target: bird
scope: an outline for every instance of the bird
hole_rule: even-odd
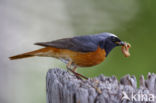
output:
[[[92,34],[90,35],[76,36],[69,38],[65,38],[52,41],[48,42],[38,42],[34,44],[37,45],[44,47],[43,48],[29,52],[9,57],[11,61],[12,60],[20,59],[37,56],[44,57],[52,57],[60,60],[66,64],[67,70],[69,70],[73,73],[78,77],[81,77],[86,79],[88,78],[76,72],[78,66],[79,67],[91,67],[99,64],[104,61],[112,50],[114,48],[118,46],[122,46],[122,50],[123,54],[127,57],[130,56],[128,49],[130,48],[130,44],[127,43],[120,40],[119,37],[112,33],[106,32],[102,32],[104,33]]]

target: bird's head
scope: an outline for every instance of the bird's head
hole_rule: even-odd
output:
[[[106,57],[112,49],[117,46],[124,46],[125,44],[126,43],[122,41],[118,38],[120,37],[118,37],[114,34],[110,33],[102,33],[95,36],[99,39],[99,44],[100,48],[105,49],[106,53]]]

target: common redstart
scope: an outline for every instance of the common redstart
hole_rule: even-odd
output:
[[[101,33],[92,35],[78,36],[70,38],[65,38],[48,42],[43,42],[35,43],[35,45],[39,45],[44,47],[43,48],[33,51],[25,53],[10,57],[11,60],[19,59],[36,56],[47,57],[53,57],[58,59],[62,61],[67,64],[67,68],[77,76],[79,76],[85,78],[84,76],[75,72],[76,68],[79,67],[89,67],[94,66],[101,63],[101,62],[105,60],[105,59],[113,48],[117,46],[122,46],[122,50],[123,54],[127,57],[130,56],[129,50],[130,46],[131,45],[127,43],[120,40],[115,34],[104,32],[105,33]]]

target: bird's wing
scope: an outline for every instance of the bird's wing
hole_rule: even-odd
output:
[[[48,47],[52,47],[64,49],[68,49],[73,51],[84,52],[91,52],[96,50],[98,46],[97,43],[96,43],[91,39],[87,37],[75,37],[73,38],[66,38],[53,41],[49,42],[43,42],[35,43],[35,45],[38,45]]]

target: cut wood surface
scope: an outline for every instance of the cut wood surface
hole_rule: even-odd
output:
[[[47,73],[46,82],[47,102],[48,103],[156,103],[156,97],[152,97],[156,95],[156,74],[152,73],[149,73],[146,81],[142,75],[140,78],[140,85],[138,89],[137,87],[137,81],[135,76],[126,75],[118,81],[116,77],[112,76],[113,77],[107,77],[103,75],[101,75],[97,77],[88,79],[89,80],[82,80],[78,79],[72,74],[62,69],[50,69]]]

